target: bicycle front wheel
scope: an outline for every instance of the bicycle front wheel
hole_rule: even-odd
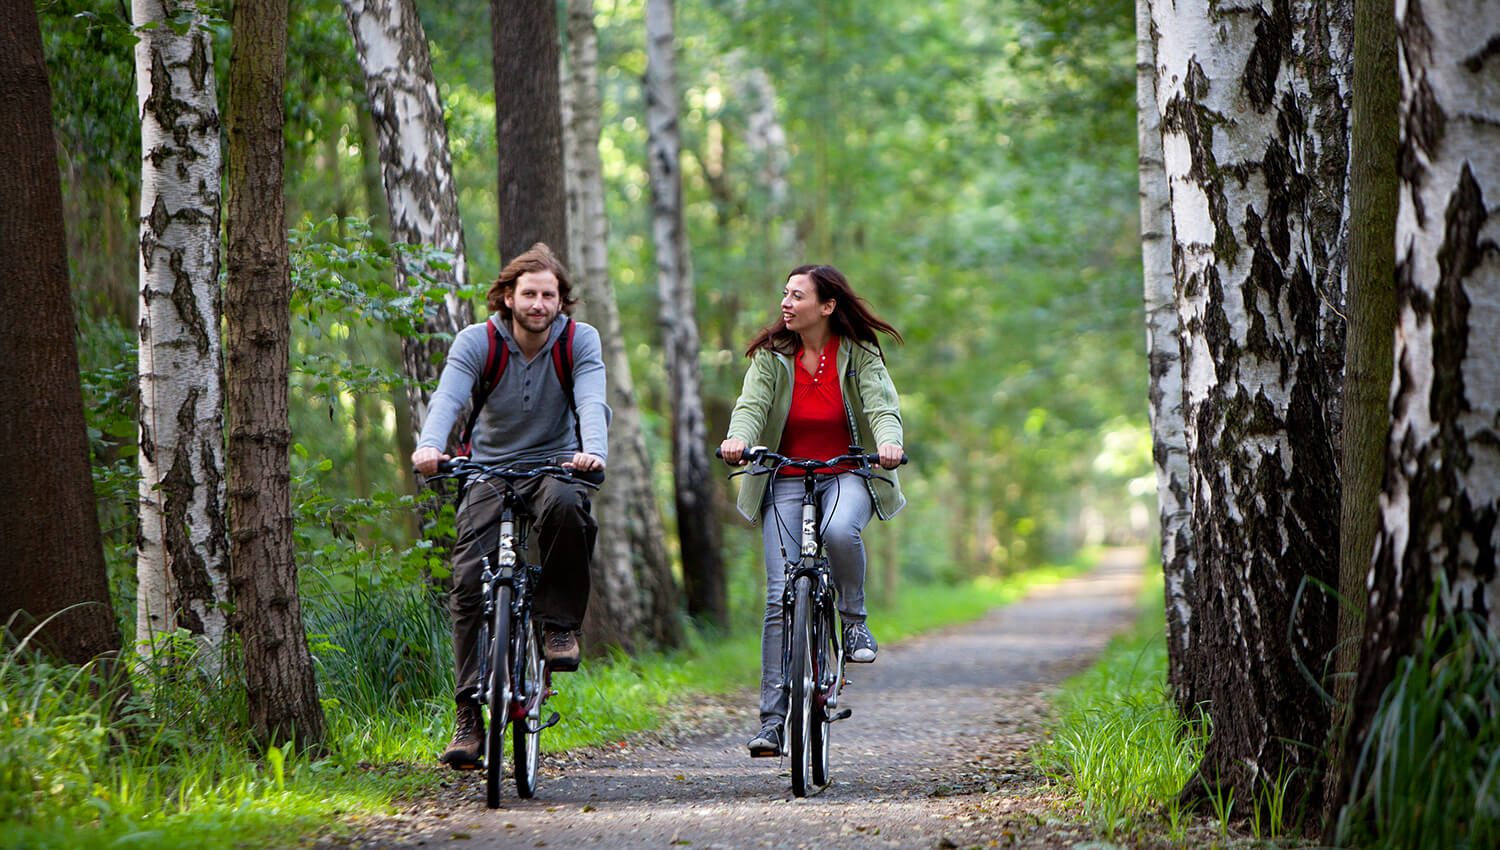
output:
[[[795,579],[793,602],[792,630],[790,636],[790,668],[785,672],[790,687],[787,723],[788,749],[791,760],[792,791],[796,797],[805,797],[812,786],[809,773],[812,742],[811,730],[815,708],[813,697],[815,686],[812,652],[811,580],[805,576]]]
[[[525,706],[525,714],[514,722],[512,743],[515,780],[519,797],[528,799],[534,796],[537,785],[541,712],[546,687],[542,654],[536,628],[529,623],[520,627],[515,638],[516,657],[522,659],[515,684],[517,702]]]
[[[813,701],[813,711],[809,723],[810,734],[811,774],[813,783],[821,788],[829,783],[829,743],[831,728],[827,700],[837,693],[841,672],[839,668],[839,647],[836,639],[835,618],[830,606],[818,612],[812,643],[813,649],[811,660],[813,665],[816,697]]]
[[[488,695],[488,723],[485,746],[486,802],[489,808],[499,808],[503,776],[504,754],[504,731],[509,711],[509,704],[512,692],[511,669],[508,660],[511,590],[503,585],[495,596],[491,627],[491,641],[483,650],[489,653],[491,680]]]

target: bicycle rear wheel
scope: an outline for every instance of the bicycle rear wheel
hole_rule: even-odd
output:
[[[496,596],[492,618],[490,644],[482,650],[490,653],[490,671],[491,679],[488,697],[488,726],[486,732],[485,756],[486,780],[486,803],[489,808],[499,808],[503,776],[504,754],[504,731],[508,715],[510,696],[512,692],[511,675],[508,659],[511,589],[502,585]]]
[[[812,786],[809,773],[812,741],[811,730],[815,708],[813,697],[815,686],[812,653],[810,579],[804,576],[795,580],[793,602],[792,630],[790,636],[790,668],[785,672],[790,689],[787,724],[788,750],[791,760],[792,787],[794,796],[805,797]]]
[[[545,687],[542,653],[535,626],[527,623],[521,626],[515,640],[516,657],[524,660],[519,668],[520,676],[515,683],[517,701],[526,707],[525,715],[515,721],[512,741],[514,773],[518,796],[529,799],[534,796],[537,785],[541,712]]]
[[[836,622],[830,606],[819,611],[812,641],[813,650],[811,658],[814,671],[813,679],[816,697],[812,703],[813,712],[809,722],[810,733],[811,775],[813,783],[821,788],[829,783],[829,748],[831,725],[827,700],[837,693],[840,676]]]

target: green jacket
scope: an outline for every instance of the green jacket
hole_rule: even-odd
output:
[[[904,445],[898,396],[881,357],[846,339],[840,340],[837,362],[841,390],[855,443],[871,453],[881,445]],[[727,437],[744,441],[750,446],[766,446],[774,451],[779,446],[790,408],[794,378],[794,358],[762,348],[754,354],[732,413]],[[895,471],[886,469],[880,473],[894,482],[869,481],[875,514],[883,521],[895,515],[905,503]],[[737,506],[741,514],[754,523],[758,522],[770,476],[742,476]]]

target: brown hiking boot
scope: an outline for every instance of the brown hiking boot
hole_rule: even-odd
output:
[[[580,649],[573,630],[560,630],[544,629],[543,644],[544,653],[549,668],[555,672],[577,671],[580,663]]]
[[[451,742],[441,756],[439,761],[457,770],[469,770],[479,768],[483,750],[484,722],[477,702],[470,699],[457,700],[455,716],[455,729]]]

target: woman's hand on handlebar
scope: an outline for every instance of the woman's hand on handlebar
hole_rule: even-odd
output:
[[[748,444],[743,440],[732,438],[726,438],[719,447],[719,455],[728,465],[741,465],[743,456]]]
[[[894,469],[902,463],[905,458],[905,456],[902,446],[888,444],[886,445],[881,445],[878,450],[879,458],[879,465],[886,470]]]
[[[578,452],[573,454],[571,460],[563,462],[561,467],[582,472],[604,471],[605,467],[605,461],[596,455],[585,452]]]
[[[413,468],[423,475],[430,476],[438,472],[438,465],[442,462],[450,460],[450,456],[433,447],[420,447],[413,452],[411,459]]]

